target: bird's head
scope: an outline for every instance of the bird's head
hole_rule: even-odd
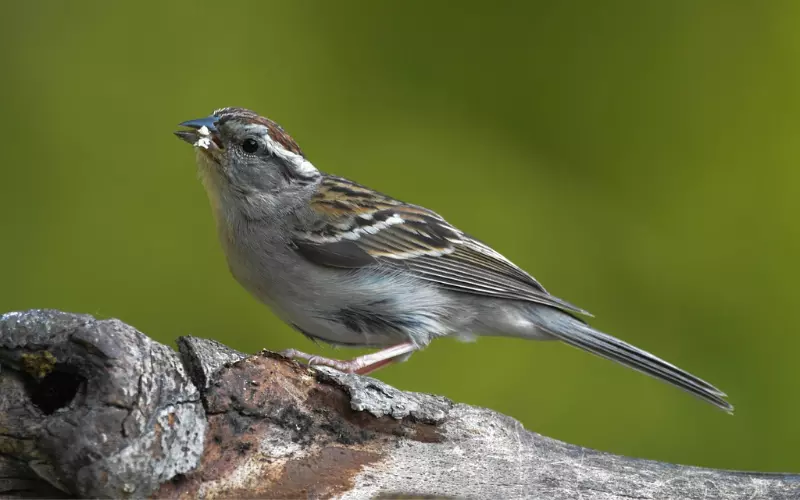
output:
[[[320,177],[320,173],[305,157],[296,142],[276,123],[252,111],[242,108],[222,108],[205,118],[186,121],[180,124],[185,129],[174,132],[177,136],[195,147],[200,175],[213,202],[239,196],[270,198],[298,187],[311,183]]]

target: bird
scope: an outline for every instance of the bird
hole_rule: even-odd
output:
[[[198,173],[208,197],[222,248],[233,277],[280,319],[310,339],[333,345],[376,348],[374,352],[347,360],[330,359],[290,349],[282,353],[288,357],[350,373],[365,374],[407,358],[440,336],[471,340],[481,336],[504,336],[535,340],[557,340],[667,382],[727,412],[734,412],[726,394],[707,382],[639,348],[589,326],[584,318],[592,316],[586,311],[549,293],[536,279],[494,249],[451,224],[434,211],[392,197],[345,178],[323,172],[309,161],[295,140],[277,123],[246,108],[224,107],[204,118],[184,121],[173,134],[194,147]]]

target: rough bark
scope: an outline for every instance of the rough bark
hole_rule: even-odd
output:
[[[731,472],[628,458],[566,444],[526,430],[516,420],[489,410],[455,403],[438,396],[400,391],[374,379],[304,366],[268,352],[249,357],[213,341],[189,337],[179,338],[179,354],[119,321],[53,311],[37,310],[0,316],[0,496],[208,498],[212,497],[321,498],[455,497],[473,498],[624,499],[800,498],[800,475]]]

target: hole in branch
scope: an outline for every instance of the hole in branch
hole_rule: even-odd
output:
[[[26,386],[29,394],[34,405],[47,415],[51,414],[58,410],[67,406],[72,402],[81,386],[86,382],[85,378],[76,373],[72,373],[67,371],[59,371],[58,367],[39,381],[31,377],[26,377]]]

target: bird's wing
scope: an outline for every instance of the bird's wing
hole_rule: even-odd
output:
[[[319,265],[343,268],[358,268],[380,264],[405,268],[420,278],[448,290],[492,297],[528,301],[551,306],[568,312],[589,315],[589,313],[550,294],[532,277],[496,251],[452,226],[437,214],[425,208],[404,203],[347,180],[330,176],[323,181],[311,202],[311,207],[320,218],[314,227],[295,230],[293,241],[296,249],[309,260]]]

